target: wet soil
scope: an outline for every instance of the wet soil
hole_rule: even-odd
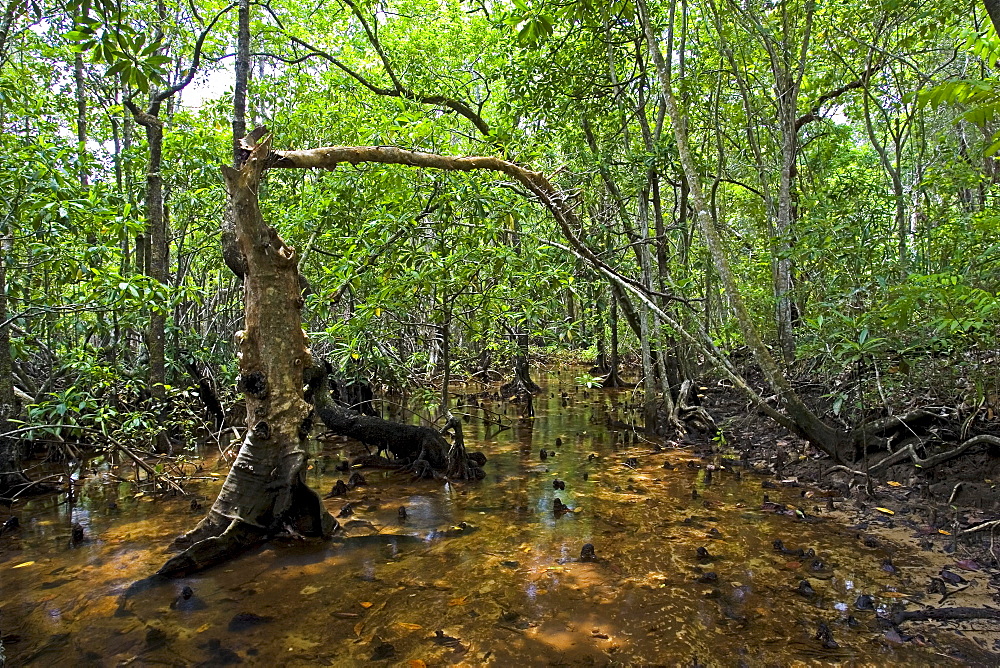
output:
[[[493,401],[488,408],[509,416],[514,428],[497,433],[474,421],[464,425],[466,445],[488,455],[486,481],[456,484],[411,480],[394,472],[367,469],[366,484],[324,501],[335,515],[350,502],[344,535],[327,542],[279,540],[205,573],[126,594],[130,586],[162,565],[170,539],[193,525],[205,511],[180,498],[135,497],[131,485],[114,481],[109,470],[86,479],[74,504],[56,496],[15,507],[23,526],[0,538],[0,635],[11,665],[289,665],[293,666],[412,665],[580,666],[645,665],[996,665],[989,648],[926,624],[901,636],[878,618],[898,608],[936,603],[942,594],[927,594],[944,552],[922,550],[900,527],[865,525],[846,501],[829,513],[821,491],[776,483],[773,490],[732,461],[728,444],[655,443],[607,425],[627,422],[633,397],[627,392],[581,390],[569,375],[543,378],[544,393],[534,399],[535,418],[517,419],[517,408]],[[335,465],[354,451],[349,443],[317,444],[309,481],[323,496],[348,475]],[[996,593],[996,579],[985,570],[961,573],[989,596]],[[213,499],[226,469],[212,460],[219,479],[188,484],[206,499]],[[73,524],[84,528],[84,540],[73,542]]]

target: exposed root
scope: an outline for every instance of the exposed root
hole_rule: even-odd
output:
[[[910,621],[926,621],[930,620],[941,621],[949,621],[979,619],[987,619],[1000,620],[1000,610],[988,608],[953,607],[946,608],[899,612],[892,616],[893,624],[898,625]]]
[[[675,406],[675,417],[680,422],[689,424],[700,431],[713,434],[718,431],[717,425],[712,417],[702,405],[690,403],[690,398],[695,395],[693,380],[684,380],[681,386]]]
[[[171,558],[157,571],[157,575],[169,577],[181,577],[227,560],[266,540],[269,534],[265,529],[248,524],[236,518],[220,535],[207,537],[199,540],[181,553]]]
[[[464,443],[464,439],[462,431],[461,420],[449,413],[449,418],[445,426],[442,430],[442,434],[447,434],[450,430],[453,434],[453,442],[448,454],[448,466],[446,474],[449,478],[467,480],[479,480],[485,478],[485,471],[481,468],[487,459],[480,453],[467,453]]]
[[[414,475],[421,478],[446,476],[452,479],[476,480],[485,477],[465,463],[471,455],[465,454],[464,443],[457,449],[449,445],[441,433],[432,428],[392,422],[371,416],[362,415],[336,404],[331,398],[328,385],[329,367],[328,363],[318,363],[305,372],[305,382],[309,388],[308,397],[313,403],[320,418],[328,429],[335,434],[347,436],[383,451],[388,451],[404,468],[408,467]],[[458,422],[453,416],[449,423]]]
[[[601,385],[603,388],[612,389],[634,387],[634,384],[628,383],[622,379],[617,368],[613,368],[608,372]]]
[[[926,470],[944,462],[957,457],[976,445],[985,444],[1000,447],[1000,437],[983,434],[968,439],[956,447],[922,459],[917,453],[916,448],[924,444],[920,439],[910,439],[903,447],[869,467],[869,472],[874,473],[885,468],[908,458],[919,468]]]
[[[524,401],[528,398],[540,392],[540,387],[529,378],[516,377],[515,379],[501,386],[500,391],[501,396],[508,398],[514,398],[519,401]]]

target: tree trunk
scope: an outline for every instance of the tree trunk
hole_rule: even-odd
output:
[[[163,184],[161,172],[163,126],[159,119],[152,119],[156,121],[144,123],[149,149],[146,191],[146,213],[150,260],[148,275],[155,281],[165,285],[167,281],[168,261],[166,222],[163,199]],[[149,362],[147,387],[154,404],[153,409],[164,417],[166,393],[165,334],[166,310],[151,307],[146,339]],[[170,452],[170,446],[166,431],[161,429],[157,434],[155,447],[158,452]]]
[[[695,217],[746,343],[771,387],[779,397],[780,405],[797,432],[809,440],[812,444],[838,461],[842,459],[843,449],[848,440],[848,435],[825,424],[803,402],[794,390],[761,338],[757,329],[748,312],[730,267],[727,256],[702,190],[699,172],[690,147],[687,130],[687,118],[680,113],[673,91],[668,69],[651,24],[646,0],[638,0],[637,5],[639,18],[646,37],[648,49],[657,71],[673,129],[681,164],[688,181]]]
[[[528,360],[528,336],[519,326],[514,336],[517,348],[513,361],[513,368],[514,380],[500,390],[504,393],[528,394],[531,395],[536,394],[542,390],[532,379],[530,375],[530,366]]]
[[[786,89],[785,97],[792,97],[792,101],[787,101],[779,106],[782,117],[781,124],[783,138],[781,175],[779,184],[776,251],[774,259],[775,266],[774,289],[776,304],[776,322],[779,345],[784,363],[788,365],[794,362],[796,346],[793,324],[792,291],[792,267],[789,255],[792,220],[792,190],[797,150],[797,133],[794,101],[798,97],[792,95],[792,91]]]
[[[193,531],[177,539],[180,544],[193,543],[184,552],[170,559],[158,573],[176,577],[218,563],[286,528],[309,536],[328,536],[338,525],[303,479],[306,457],[303,445],[312,428],[313,411],[303,394],[303,374],[313,363],[301,324],[301,302],[296,253],[265,223],[258,208],[257,193],[262,172],[266,166],[270,143],[266,139],[251,155],[240,171],[222,167],[236,224],[237,241],[248,265],[245,280],[245,329],[237,333],[241,371],[240,388],[246,400],[248,433],[219,495],[208,514]]]
[[[619,325],[618,310],[618,299],[613,289],[610,296],[611,307],[610,312],[609,324],[611,344],[610,342],[609,371],[607,376],[603,382],[602,386],[606,388],[617,388],[624,387],[625,383],[621,378],[619,371],[620,364],[619,355],[619,344],[618,329]]]
[[[1000,0],[984,0],[984,4],[987,10],[988,14],[996,32],[1000,35]]]
[[[450,307],[445,309],[444,320],[440,330],[441,338],[442,357],[441,361],[442,371],[442,380],[439,411],[441,415],[447,414],[449,409],[449,388],[451,377],[451,342],[450,338],[451,311]]]
[[[249,76],[250,40],[249,23],[250,5],[249,0],[239,0],[238,11],[238,23],[232,127],[233,155],[233,167],[238,170],[245,155],[240,142],[246,135],[246,101]],[[232,217],[233,211],[227,207],[222,223],[221,237],[223,258],[225,263],[236,276],[242,279],[246,271],[246,261],[242,256],[236,238],[235,221]]]
[[[16,410],[13,374],[13,363],[10,345],[10,327],[8,322],[8,302],[6,276],[8,263],[10,259],[10,241],[4,238],[0,243],[0,300],[0,434],[6,434],[11,428],[10,419],[17,417]],[[0,495],[6,494],[10,491],[29,482],[22,472],[20,458],[18,439],[0,436]]]

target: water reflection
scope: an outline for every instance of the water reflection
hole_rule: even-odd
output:
[[[345,536],[329,542],[276,541],[216,569],[135,594],[123,603],[120,594],[161,565],[170,539],[201,517],[185,500],[124,496],[125,488],[88,478],[75,505],[52,499],[34,502],[23,514],[32,517],[16,540],[2,538],[0,627],[12,665],[120,664],[153,665],[354,665],[375,661],[478,665],[688,665],[787,665],[792,663],[927,664],[942,660],[928,648],[887,645],[872,613],[855,609],[857,594],[871,594],[882,608],[896,601],[889,588],[913,592],[912,584],[878,569],[884,551],[860,546],[851,534],[835,526],[762,511],[759,481],[719,469],[709,481],[703,460],[682,449],[656,453],[624,429],[629,393],[581,392],[568,379],[553,376],[534,403],[535,417],[521,420],[517,409],[484,400],[485,409],[510,416],[511,428],[497,433],[474,420],[464,425],[467,444],[488,454],[487,480],[477,485],[416,481],[388,472],[366,472],[369,484],[327,504],[334,513],[348,501],[356,510]],[[344,456],[342,443],[325,443],[318,451],[308,480],[325,493],[341,475],[332,466]],[[811,559],[775,552],[771,543],[777,537],[793,548],[811,548],[828,571],[811,571]],[[824,649],[815,636],[819,622],[829,624],[839,649]],[[804,502],[797,490],[772,490],[771,501],[795,505]],[[70,526],[82,524],[90,540],[70,550]],[[892,559],[902,568],[920,558],[896,551]],[[596,561],[579,561],[583,544],[594,544]],[[198,491],[211,499],[220,484],[206,481]],[[802,580],[810,582],[812,597],[796,590]],[[572,511],[553,512],[556,497]]]

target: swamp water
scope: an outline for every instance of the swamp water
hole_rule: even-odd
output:
[[[897,550],[892,557],[900,575],[880,570],[886,551],[863,546],[856,533],[830,520],[806,521],[762,509],[761,478],[723,470],[706,482],[706,461],[685,448],[654,453],[651,443],[625,444],[605,423],[630,396],[626,393],[577,390],[568,376],[549,376],[530,420],[518,420],[511,405],[512,429],[488,435],[476,421],[464,425],[467,447],[487,454],[486,481],[453,485],[365,469],[368,485],[325,502],[333,514],[352,501],[355,513],[338,521],[349,527],[345,536],[326,542],[275,541],[222,566],[121,598],[130,584],[154,572],[164,561],[171,538],[192,527],[204,513],[182,499],[131,498],[96,476],[85,483],[75,505],[61,497],[32,501],[19,509],[23,521],[18,537],[0,536],[0,624],[9,666],[436,665],[551,666],[658,665],[755,666],[820,665],[950,665],[934,646],[889,644],[872,611],[856,610],[857,597],[867,593],[883,609],[923,586],[906,578],[908,567],[920,563],[921,555]],[[344,444],[318,446],[309,481],[324,495],[343,474],[333,469]],[[823,501],[802,498],[802,489],[769,490],[771,500],[812,510]],[[773,550],[775,538],[790,548],[813,549],[816,557],[791,556]],[[90,540],[70,548],[71,523],[82,523]],[[187,488],[213,500],[221,480]],[[825,648],[816,631],[821,622],[828,626],[838,647]],[[594,545],[597,561],[579,561],[585,543]],[[796,589],[805,578],[816,592],[809,597]],[[558,515],[552,511],[556,497],[572,510]],[[398,507],[406,506],[408,519],[400,521]],[[556,453],[541,461],[540,449]]]

